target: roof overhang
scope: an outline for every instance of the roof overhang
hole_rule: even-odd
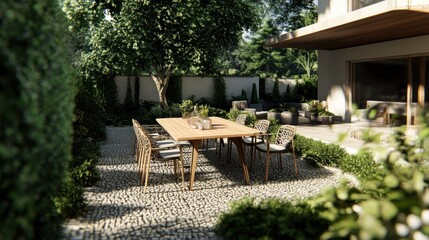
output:
[[[413,9],[409,8],[403,9],[393,9],[386,11],[366,14],[369,16],[362,16],[362,9],[343,16],[323,21],[267,40],[265,45],[268,47],[279,48],[296,48],[326,50],[333,50],[346,48],[400,39],[420,36],[429,34],[429,9],[427,5],[426,8],[419,8]]]

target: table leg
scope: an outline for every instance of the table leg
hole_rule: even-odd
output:
[[[192,140],[188,142],[190,142],[192,146],[192,156],[190,172],[190,177],[189,190],[192,191],[194,180],[195,178],[196,166],[198,158],[198,150],[202,142],[202,140]]]
[[[245,159],[245,156],[243,146],[242,138],[241,137],[237,137],[235,138],[230,138],[230,139],[236,146],[240,162],[241,167],[243,171],[243,173],[245,184],[250,185],[250,178],[247,163]]]

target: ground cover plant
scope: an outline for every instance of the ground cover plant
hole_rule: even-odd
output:
[[[311,157],[311,153],[317,156],[323,148],[320,143],[316,143],[316,150],[311,150],[310,140],[298,138],[296,145],[303,144],[298,148],[301,154],[310,152],[310,158],[313,163],[334,165],[353,173],[360,181],[359,186],[354,186],[345,180],[339,187],[328,189],[316,196],[303,201],[311,214],[307,215],[310,219],[298,219],[292,223],[282,223],[283,218],[292,219],[298,216],[295,212],[302,207],[303,203],[287,203],[282,206],[283,211],[274,211],[279,207],[268,204],[271,200],[265,200],[259,203],[250,204],[244,200],[232,204],[231,209],[220,216],[216,228],[217,234],[227,239],[232,239],[234,235],[239,236],[243,239],[252,238],[251,229],[259,229],[260,235],[253,235],[257,239],[279,239],[278,231],[272,233],[271,229],[287,229],[295,223],[313,221],[317,222],[309,228],[300,227],[301,231],[295,234],[291,239],[426,239],[429,234],[429,151],[429,114],[425,113],[422,118],[422,130],[418,137],[413,138],[405,134],[404,130],[399,128],[392,138],[392,143],[383,154],[378,152],[377,157],[366,151],[359,155],[353,156],[348,156],[333,147],[326,147],[324,151],[331,151],[333,156],[344,155],[333,161],[324,161],[323,159]],[[262,217],[253,217],[265,215],[272,216],[272,212],[281,212],[270,221]],[[373,152],[381,148],[371,148]],[[246,223],[245,227],[239,224]]]

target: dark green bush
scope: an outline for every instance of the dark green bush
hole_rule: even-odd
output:
[[[213,77],[214,85],[214,94],[213,99],[215,100],[213,104],[214,107],[222,109],[226,109],[227,107],[226,93],[226,89],[225,82],[222,76],[215,76]]]
[[[280,100],[281,98],[279,87],[279,84],[278,79],[275,79],[275,80],[272,92],[272,96],[274,100]]]
[[[54,199],[54,203],[56,207],[58,213],[64,218],[72,218],[77,217],[81,215],[86,211],[87,207],[86,201],[85,201],[83,188],[79,185],[71,177],[67,177],[63,182],[56,192]]]
[[[181,76],[174,75],[170,77],[168,87],[166,92],[166,96],[168,100],[169,104],[176,103],[181,103],[182,99],[182,76]]]
[[[259,99],[257,89],[256,83],[253,83],[252,85],[252,89],[250,102],[251,104],[255,104],[259,102]]]
[[[253,199],[246,198],[232,203],[231,208],[228,212],[221,214],[215,228],[216,233],[225,239],[317,239],[328,227],[327,221],[319,217],[317,213],[306,203],[293,204],[289,202],[276,199],[268,199],[258,203]]]
[[[24,1],[2,0],[0,4],[0,71],[0,223],[0,239],[60,239],[62,219],[55,209],[53,195],[65,176],[65,170],[71,158],[74,83],[68,56],[64,22],[58,2],[53,0],[32,0]]]
[[[70,170],[72,178],[78,186],[86,187],[95,185],[99,180],[100,178],[98,170],[96,168],[98,161],[100,152],[99,151],[99,143],[84,143],[77,147],[74,153],[74,157],[70,165]]]
[[[330,144],[324,143],[320,141],[311,139],[298,135],[296,135],[295,142],[295,147],[297,154],[303,156],[305,160],[309,161],[310,163],[325,166],[339,167],[342,161],[349,155],[344,148],[336,144]]]

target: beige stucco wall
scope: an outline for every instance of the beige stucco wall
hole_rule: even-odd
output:
[[[393,41],[350,48],[332,51],[319,51],[318,86],[318,96],[319,100],[326,100],[328,105],[329,110],[339,116],[343,117],[345,121],[351,121],[350,110],[351,106],[346,97],[349,79],[349,62],[354,61],[360,61],[384,58],[390,58],[420,55],[429,55],[429,35],[424,36]]]
[[[182,95],[183,99],[186,99],[193,95],[195,96],[195,99],[205,98],[212,100],[214,93],[214,85],[212,77],[182,77]],[[243,88],[246,92],[247,96],[250,99],[253,83],[255,83],[259,94],[259,77],[224,77],[226,88],[226,93],[228,100],[233,96],[240,96]],[[152,80],[150,76],[140,76],[140,101],[159,101],[158,94],[154,81]],[[115,81],[118,92],[118,98],[120,103],[123,103],[125,98],[127,86],[127,76],[116,76]],[[131,89],[134,97],[134,84],[135,78],[131,76]]]

